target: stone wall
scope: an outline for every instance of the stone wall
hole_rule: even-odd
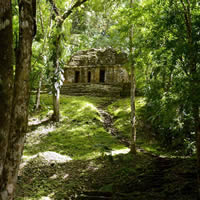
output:
[[[64,73],[65,79],[65,80],[64,84],[71,83],[75,83],[76,72],[80,72],[80,81],[78,82],[84,83],[88,83],[88,75],[89,71],[91,73],[91,77],[90,82],[93,83],[100,83],[100,72],[101,70],[105,71],[104,83],[108,84],[117,83],[128,83],[129,81],[129,77],[127,71],[121,67],[117,66],[97,67],[99,66],[91,68],[87,67],[86,67],[66,68]]]
[[[74,93],[77,93],[78,88],[73,84],[78,84],[83,83],[84,87],[81,87],[80,92],[82,94],[85,87],[85,91],[90,91],[95,94],[95,90],[94,87],[98,88],[98,91],[107,94],[108,89],[115,91],[114,93],[119,95],[121,90],[123,90],[124,84],[128,85],[130,81],[128,73],[123,66],[127,61],[127,57],[125,53],[119,53],[111,48],[106,49],[92,49],[85,51],[80,51],[73,55],[70,60],[68,64],[66,65],[64,73],[65,79],[63,88],[66,88],[60,91],[66,94],[68,93],[66,92],[70,90],[70,84],[72,88],[76,88]],[[97,86],[97,84],[101,84],[100,86]],[[111,88],[113,84],[113,90]],[[74,92],[68,92],[69,94]],[[102,84],[106,87],[101,86]],[[116,91],[116,87],[118,88]]]
[[[61,94],[76,96],[82,96],[80,95],[87,96],[97,96],[102,97],[109,96],[116,97],[125,96],[121,93],[122,91],[122,87],[119,85],[98,84],[93,84],[81,83],[77,83],[79,84],[71,83],[73,84],[68,84],[64,85],[61,89]]]

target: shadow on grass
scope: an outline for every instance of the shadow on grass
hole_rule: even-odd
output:
[[[65,199],[81,199],[80,196],[85,191],[97,191],[108,192],[113,195],[113,199],[122,200],[172,200],[194,200],[196,194],[195,187],[196,183],[195,178],[195,173],[194,168],[195,164],[194,160],[188,159],[164,159],[148,156],[143,154],[139,154],[135,157],[129,154],[121,155],[121,154],[113,157],[112,161],[106,157],[102,157],[97,159],[85,160],[74,160],[61,164],[50,164],[37,159],[30,161],[22,171],[18,184],[17,193],[17,200],[35,199],[39,200],[46,199],[54,199],[58,200]]]

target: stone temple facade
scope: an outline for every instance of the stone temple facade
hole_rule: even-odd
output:
[[[111,48],[107,48],[105,49],[92,49],[84,51],[79,51],[71,57],[70,61],[69,61],[64,70],[64,75],[65,79],[63,87],[61,89],[61,94],[76,95],[82,95],[105,96],[126,96],[126,93],[129,93],[130,83],[129,77],[128,73],[124,67],[127,62],[127,55],[124,53],[119,53],[115,50]]]

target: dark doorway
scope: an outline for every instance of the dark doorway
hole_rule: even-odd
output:
[[[105,70],[100,70],[100,82],[103,83],[105,82]]]
[[[92,72],[88,71],[88,83],[92,82],[91,81],[91,73]]]
[[[75,83],[79,83],[80,81],[80,71],[75,71]]]

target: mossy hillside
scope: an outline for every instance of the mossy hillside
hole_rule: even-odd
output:
[[[33,137],[28,138],[29,142],[25,145],[25,155],[33,155],[41,151],[45,151],[49,150],[64,154],[67,154],[77,159],[85,159],[104,154],[109,149],[119,149],[123,147],[117,141],[107,133],[103,127],[103,123],[97,108],[103,106],[113,117],[114,125],[119,131],[120,137],[125,137],[128,141],[130,137],[130,117],[131,111],[130,102],[130,98],[114,99],[107,97],[87,97],[83,96],[79,97],[69,96],[62,95],[60,100],[61,122],[49,132],[47,129],[48,135],[44,137],[37,136],[41,130],[35,132]],[[158,142],[153,138],[146,128],[147,124],[145,122],[143,115],[143,110],[146,103],[144,97],[136,97],[136,112],[137,144],[144,149],[158,155],[171,156],[171,153],[166,152],[166,150],[160,147]],[[31,113],[33,117],[41,119],[52,116],[52,99],[51,95],[42,95],[41,100],[41,108],[39,112]],[[42,141],[37,144],[33,145],[34,141],[38,141],[38,139]],[[45,130],[48,127],[44,127]]]
[[[86,159],[102,155],[108,149],[112,150],[121,149],[125,147],[121,144],[120,144],[118,140],[114,138],[108,133],[106,131],[103,126],[103,122],[97,108],[97,106],[104,104],[104,102],[110,101],[110,98],[81,97],[62,96],[61,99],[60,110],[61,108],[61,122],[54,126],[53,130],[48,132],[47,127],[43,127],[47,129],[47,133],[38,138],[40,142],[35,142],[34,134],[37,137],[39,133],[35,130],[34,133],[31,137],[27,138],[27,142],[25,146],[24,154],[29,156],[34,155],[40,152],[50,151],[54,151],[58,153],[72,157],[74,159]],[[43,117],[49,114],[47,112],[51,112],[52,104],[51,96],[47,95],[42,95],[42,108],[40,114],[36,113],[36,117]]]
[[[113,194],[113,199],[120,199],[139,200],[143,199],[150,200],[164,199],[173,200],[192,200],[195,196],[195,160],[186,158],[180,159],[168,157],[164,158],[146,153],[139,152],[135,157],[130,154],[122,154],[105,156],[105,151],[113,149],[124,150],[125,147],[118,142],[115,138],[105,131],[102,120],[97,108],[104,106],[105,110],[107,105],[111,103],[112,99],[105,98],[75,97],[63,96],[61,99],[61,122],[55,123],[48,121],[35,126],[30,127],[31,131],[27,136],[27,141],[25,145],[25,150],[26,160],[21,164],[25,166],[20,169],[16,200],[47,200],[80,199],[80,194],[86,191],[96,191],[109,192]],[[130,113],[129,99],[121,99],[112,103],[108,108],[111,113],[115,113],[115,119],[127,117]],[[51,151],[70,156],[72,160],[62,163],[49,163],[39,157],[41,152]],[[51,97],[47,95],[42,95],[42,105],[41,112],[32,113],[32,118],[44,118],[51,116],[47,113],[52,111],[51,102]],[[117,111],[126,111],[123,116]],[[39,156],[30,159],[30,156],[34,156],[39,154]],[[148,146],[155,149],[154,145]],[[139,105],[136,105],[137,110]]]
[[[131,123],[130,125],[131,115],[131,111],[130,98],[124,98],[116,101],[109,105],[108,108],[109,113],[113,116],[114,122],[115,127],[119,130],[119,132],[123,134],[123,136],[128,138],[130,137]],[[136,103],[135,101],[136,109],[136,113],[137,125],[140,120],[142,116],[142,110],[145,104],[145,99],[142,97],[136,97]]]
[[[173,156],[169,153],[159,145],[159,143],[152,135],[152,134],[148,128],[148,124],[145,123],[145,118],[143,113],[146,102],[144,97],[136,97],[135,101],[136,113],[136,122],[137,142],[136,140],[137,145],[147,151],[152,153],[156,155],[171,156]],[[131,127],[130,121],[131,119],[131,103],[130,98],[123,98],[115,101],[107,107],[108,111],[113,117],[114,122],[114,126],[119,130],[120,137],[126,138],[126,140],[130,141]]]

